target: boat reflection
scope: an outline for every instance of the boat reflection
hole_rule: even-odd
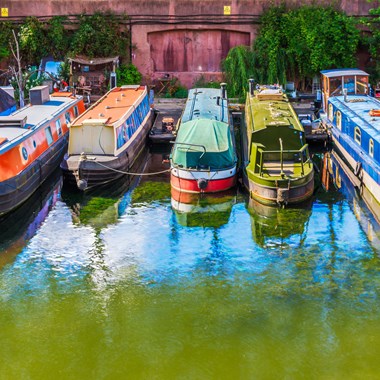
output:
[[[95,187],[94,189],[86,192],[76,191],[71,187],[64,185],[62,191],[62,199],[70,208],[74,224],[90,226],[97,230],[101,230],[109,225],[117,223],[119,219],[124,213],[131,200],[131,194],[138,184],[140,180],[140,175],[125,175],[121,178],[102,186]],[[140,155],[138,161],[129,169],[131,173],[141,173],[144,169],[147,158],[147,147]]]
[[[322,187],[328,192],[338,192],[348,200],[348,203],[361,227],[367,236],[368,240],[372,242],[376,247],[380,247],[380,227],[379,223],[380,211],[380,206],[374,198],[360,182],[336,152],[333,150],[330,152],[326,152],[323,156],[321,172]]]
[[[178,223],[183,226],[190,227],[210,227],[217,228],[228,223],[232,208],[236,201],[236,190],[231,190],[219,193],[211,194],[194,194],[181,192],[171,188],[171,204],[176,216]]]
[[[296,206],[285,208],[281,208],[264,205],[255,200],[250,197],[247,208],[251,218],[252,235],[255,242],[261,247],[267,248],[276,245],[282,245],[287,238],[298,236],[300,241],[304,240],[306,236],[307,224],[311,215],[312,199],[308,201]]]
[[[62,187],[62,179],[61,172],[58,168],[40,187],[30,198],[19,207],[13,211],[3,216],[0,220],[0,268],[13,261],[16,256],[20,253],[27,243],[35,234],[59,199],[60,192]]]

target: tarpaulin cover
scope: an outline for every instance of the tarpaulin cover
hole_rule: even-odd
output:
[[[215,120],[201,119],[195,119],[182,124],[179,129],[172,155],[172,163],[177,166],[181,166],[185,168],[208,168],[216,170],[228,168],[234,166],[236,160],[235,149],[232,138],[230,128],[226,123],[219,122]]]

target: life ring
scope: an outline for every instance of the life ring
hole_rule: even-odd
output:
[[[355,176],[358,176],[360,173],[362,168],[362,164],[359,160],[356,164],[354,171]]]
[[[369,111],[369,115],[372,116],[376,117],[380,117],[380,109],[373,109]]]

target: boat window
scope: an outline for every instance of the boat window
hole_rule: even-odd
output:
[[[334,96],[341,95],[342,93],[342,79],[341,77],[338,77],[334,78],[330,78],[329,82],[329,86],[330,96]]]
[[[53,137],[52,135],[51,128],[50,126],[45,129],[45,132],[48,145],[51,145],[53,141]]]
[[[56,128],[58,136],[61,136],[62,135],[62,131],[61,122],[59,118],[57,121],[56,119]]]
[[[361,145],[361,129],[360,131],[359,127],[355,127],[354,134],[354,138],[356,142],[360,145]]]
[[[350,94],[355,94],[355,76],[345,76],[344,79],[344,88],[347,89],[347,93]]]
[[[336,118],[336,124],[339,130],[340,129],[341,131],[342,127],[342,119],[341,112],[339,111],[337,111]]]
[[[328,117],[330,121],[333,121],[333,106],[330,102],[328,109]]]
[[[76,105],[74,108],[74,115],[76,118],[79,114],[78,108]]]
[[[372,157],[374,157],[374,143],[373,139],[370,139],[369,144],[369,155]]]
[[[66,124],[68,125],[70,123],[71,119],[71,117],[70,112],[66,112],[65,115]]]
[[[368,92],[368,77],[366,76],[357,76],[356,79],[357,94],[367,94]]]

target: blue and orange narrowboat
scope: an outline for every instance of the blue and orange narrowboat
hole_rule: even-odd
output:
[[[49,94],[48,86],[38,86],[30,90],[31,104],[16,111],[7,116],[0,116],[0,215],[6,214],[18,206],[31,196],[46,179],[59,165],[67,148],[69,130],[68,123],[85,110],[82,97],[76,96],[69,92]]]

